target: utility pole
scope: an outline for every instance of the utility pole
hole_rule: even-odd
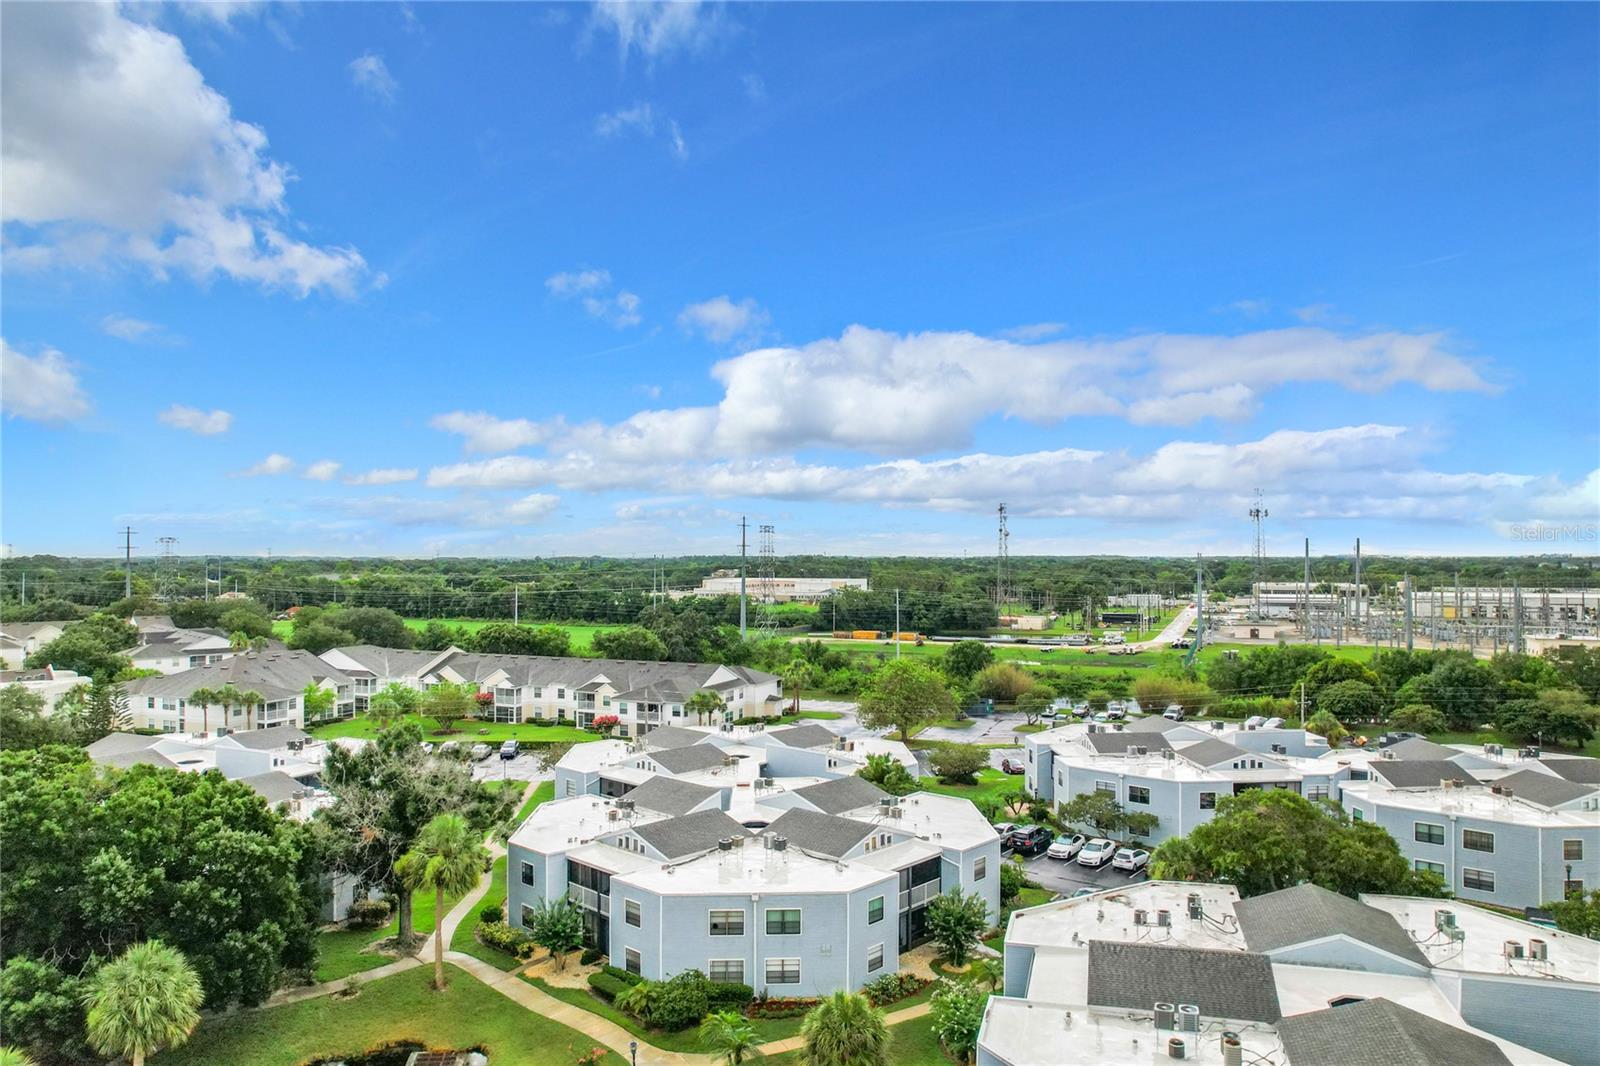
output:
[[[1513,645],[1511,650],[1518,654],[1524,653],[1522,602],[1520,592],[1520,582],[1516,581],[1513,585]]]
[[[1413,589],[1407,572],[1403,578],[1405,588],[1404,597],[1404,629],[1406,649],[1409,653],[1414,650],[1414,628]]]
[[[520,585],[514,583],[513,608],[513,618],[514,624],[520,624]]]
[[[895,591],[895,631],[894,635],[895,653],[896,660],[900,659],[900,627],[901,623],[900,618],[900,591],[897,587]]]
[[[26,572],[21,572],[21,579],[20,597],[22,606],[26,606],[27,600],[27,586],[26,584],[27,576]]]
[[[124,533],[125,541],[125,598],[131,598],[131,552],[132,548],[131,537],[134,532],[130,527],[125,527]]]
[[[1310,583],[1309,540],[1307,536],[1304,540],[1304,569],[1302,595],[1303,599],[1302,616],[1302,623],[1307,637],[1311,637],[1312,621]]]
[[[739,582],[739,596],[740,600],[739,623],[741,640],[747,639],[747,606],[746,583],[747,527],[747,519],[741,515],[740,528],[741,532]]]
[[[1360,538],[1358,536],[1355,543],[1355,596],[1354,619],[1358,630],[1359,630],[1362,614],[1361,608],[1364,591],[1362,584],[1362,559]]]

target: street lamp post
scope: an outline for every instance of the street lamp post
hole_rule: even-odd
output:
[[[637,1055],[638,1041],[634,1040],[629,1043],[631,1066],[637,1066]]]

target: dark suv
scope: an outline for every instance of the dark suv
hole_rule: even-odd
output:
[[[1012,849],[1018,854],[1026,856],[1034,856],[1046,851],[1054,838],[1053,832],[1045,826],[1036,825],[1015,830],[1008,839]]]

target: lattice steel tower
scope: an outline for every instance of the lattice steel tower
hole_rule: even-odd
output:
[[[179,538],[169,536],[164,536],[157,539],[162,549],[157,574],[156,598],[164,602],[173,599],[177,591],[177,561],[174,550]]]
[[[1268,516],[1268,510],[1264,507],[1261,491],[1258,487],[1255,491],[1255,504],[1248,512],[1253,524],[1252,609],[1254,617],[1262,617],[1260,586],[1266,579],[1266,552],[1264,532],[1264,521]]]
[[[776,575],[775,526],[768,524],[758,526],[758,551],[755,593],[758,605],[756,627],[763,636],[771,636],[778,627],[778,619],[773,607],[776,597]]]
[[[997,611],[1003,613],[1009,598],[1009,536],[1007,507],[1002,502],[998,507],[997,554],[997,575],[995,597]]]

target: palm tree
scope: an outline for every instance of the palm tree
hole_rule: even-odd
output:
[[[413,848],[396,863],[396,871],[411,891],[432,887],[435,893],[435,987],[442,991],[446,986],[443,964],[445,897],[464,895],[475,886],[489,863],[489,855],[479,835],[471,829],[466,820],[458,814],[440,814],[426,825]]]
[[[220,702],[222,698],[220,691],[209,688],[202,687],[192,691],[187,698],[187,702],[191,706],[198,703],[202,708],[203,727],[202,732],[209,732],[209,705]]]
[[[685,703],[685,710],[694,713],[698,724],[704,724],[704,718],[708,715],[714,719],[726,709],[726,701],[719,693],[706,689],[702,689],[692,694]]]
[[[805,1041],[804,1059],[808,1066],[889,1066],[890,1037],[882,1011],[874,1008],[867,997],[858,993],[840,990],[825,996],[804,1018],[800,1032]]]
[[[740,1066],[746,1059],[759,1055],[757,1033],[744,1016],[731,1009],[707,1014],[700,1025],[699,1036],[701,1043],[720,1059],[724,1066]]]
[[[120,957],[99,969],[89,982],[84,995],[89,1043],[101,1054],[130,1057],[134,1066],[142,1066],[147,1055],[183,1044],[200,1022],[199,1007],[205,997],[197,974],[180,952],[154,940],[133,945]]]
[[[811,663],[804,659],[796,657],[782,670],[782,682],[786,692],[792,692],[793,700],[793,712],[797,715],[800,711],[801,694],[804,687],[812,679],[813,669]]]
[[[246,728],[252,728],[256,727],[252,722],[252,712],[264,704],[265,698],[261,692],[253,689],[249,689],[237,693],[237,701],[246,711]]]
[[[10,1046],[0,1047],[0,1066],[36,1066],[36,1060],[24,1050]]]

